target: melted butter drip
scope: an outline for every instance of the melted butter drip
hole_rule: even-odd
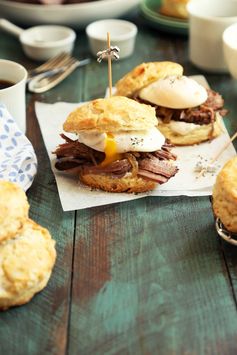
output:
[[[106,135],[105,144],[105,148],[104,150],[105,154],[105,158],[101,164],[99,165],[104,166],[108,165],[111,163],[121,158],[121,154],[117,153],[117,149],[116,142],[113,135],[111,133],[107,133]]]

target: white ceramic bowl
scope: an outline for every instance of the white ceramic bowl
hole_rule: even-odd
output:
[[[43,61],[53,57],[62,52],[72,53],[73,48],[76,37],[76,33],[71,29],[63,26],[49,25],[42,26],[36,26],[23,31],[20,36],[20,41],[22,45],[24,51],[27,56],[33,59]]]
[[[97,20],[108,18],[117,18],[123,16],[136,8],[141,0],[104,0],[81,3],[58,5],[42,5],[38,4],[22,3],[6,0],[0,0],[0,17],[8,19],[14,22],[25,26],[45,24],[57,24],[64,25],[75,28],[83,28],[90,23]]]
[[[120,54],[119,55],[121,59],[130,56],[134,50],[136,37],[137,33],[137,29],[136,25],[128,21],[123,20],[111,19],[107,19],[105,20],[95,21],[86,27],[86,33],[88,37],[89,43],[90,48],[93,55],[96,56],[98,52],[107,48],[107,33],[110,32],[110,40],[112,46],[118,46],[120,50]]]
[[[223,50],[226,63],[229,71],[232,76],[236,79],[237,79],[237,23],[235,23],[227,28],[223,33],[222,40],[223,38]]]

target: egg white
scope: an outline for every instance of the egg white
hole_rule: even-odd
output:
[[[155,151],[161,148],[165,141],[165,138],[161,132],[155,127],[154,127],[149,130],[139,131],[122,131],[114,133],[109,133],[109,137],[114,141],[115,145],[115,149],[116,153],[122,153],[134,151],[145,152],[150,152]],[[98,151],[104,152],[109,150],[107,148],[108,142],[108,133],[86,132],[81,132],[78,137],[78,141]]]
[[[194,80],[185,76],[176,77],[174,76],[170,76],[156,81],[144,88],[140,91],[139,96],[143,99],[157,105],[164,107],[175,109],[182,109],[194,107],[198,106],[202,104],[206,101],[208,96],[207,91],[204,87],[199,84]]]
[[[184,136],[201,127],[201,125],[190,123],[178,121],[171,120],[169,123],[169,126],[172,131],[173,132],[178,134]]]

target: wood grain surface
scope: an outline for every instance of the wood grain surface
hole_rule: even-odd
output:
[[[237,353],[237,316],[236,307],[237,281],[237,249],[220,241],[215,231],[210,199],[206,197],[151,197],[128,202],[71,212],[62,211],[56,186],[34,111],[35,101],[52,103],[58,101],[77,102],[103,96],[107,85],[107,63],[98,64],[93,57],[91,64],[76,71],[62,83],[48,92],[39,95],[27,93],[27,134],[35,149],[39,163],[37,176],[27,194],[31,205],[30,214],[33,219],[49,229],[57,244],[57,262],[48,286],[27,305],[9,310],[0,314],[0,355],[39,355],[46,354],[65,355],[117,354],[146,355],[154,354],[163,355],[183,354],[188,355],[233,355]],[[146,26],[140,16],[135,15],[131,18],[139,27],[135,51],[132,57],[113,63],[113,82],[117,81],[121,76],[138,64],[145,61],[166,60],[177,61],[183,65],[186,75],[201,74],[205,75],[211,87],[222,94],[229,113],[225,123],[231,135],[237,130],[237,82],[227,74],[209,74],[201,72],[188,61],[188,38],[160,32]],[[38,64],[25,57],[17,40],[6,34],[0,33],[0,57],[21,62],[28,70]],[[82,30],[78,34],[74,55],[80,59],[90,56],[86,35]]]

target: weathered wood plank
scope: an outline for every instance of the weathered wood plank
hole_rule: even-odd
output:
[[[10,355],[16,354],[19,355],[54,354],[56,355],[65,354],[67,345],[67,333],[70,297],[72,256],[73,252],[74,224],[74,212],[64,214],[62,210],[53,176],[34,112],[34,99],[36,96],[28,95],[27,99],[28,105],[28,128],[27,133],[36,151],[38,159],[38,173],[31,188],[27,193],[31,207],[30,210],[30,217],[45,227],[48,228],[56,242],[57,255],[57,261],[52,276],[46,289],[33,298],[31,302],[21,307],[17,307],[0,314],[0,353]],[[7,59],[14,58],[10,50],[8,52],[7,41],[6,37],[6,46],[2,45],[0,51],[6,48],[4,54]],[[18,51],[19,58],[14,59],[23,63],[24,59]],[[54,95],[56,102],[56,96],[51,90],[51,95]],[[37,96],[38,99],[45,99],[41,96]]]
[[[69,350],[70,354],[184,354],[228,354],[236,349],[234,338],[237,330],[236,307],[226,266],[214,228],[212,213],[208,198],[155,198],[78,212],[74,264],[74,270]],[[186,75],[200,74],[199,70],[193,67],[188,61],[187,38],[163,35],[147,28],[138,34],[135,54],[128,60],[121,61],[113,64],[113,77],[115,82],[125,73],[143,61],[164,60],[175,60],[183,64]],[[87,73],[85,84],[86,100],[94,97],[93,93],[102,96],[107,85],[107,65],[103,62],[97,70],[98,78],[95,84],[92,79],[92,73]],[[216,76],[208,76],[215,89],[222,89]],[[230,80],[225,77],[226,87]],[[94,63],[92,72],[96,70]]]
[[[74,262],[73,295],[70,330],[69,354],[217,354],[228,354],[237,349],[235,338],[237,329],[236,306],[233,298],[228,276],[214,228],[209,201],[205,198],[149,198],[126,203],[78,212]]]
[[[70,286],[73,240],[73,213],[68,213],[63,215],[61,207],[59,203],[56,188],[53,186],[46,187],[52,180],[52,178],[45,169],[37,178],[29,194],[29,198],[31,205],[31,211],[30,216],[36,221],[49,229],[57,243],[56,247],[58,256],[56,265],[47,288],[38,295],[28,304],[24,306],[10,310],[0,315],[0,353],[10,354],[64,354],[67,341],[67,326],[70,297]],[[39,166],[46,168],[45,164]]]
[[[16,354],[109,354],[190,354],[194,355],[205,354],[230,355],[237,353],[236,336],[237,328],[236,305],[236,255],[234,248],[220,242],[215,231],[209,198],[150,198],[77,212],[75,246],[73,255],[74,213],[63,213],[54,181],[33,109],[34,99],[46,102],[67,101],[74,102],[103,96],[107,83],[107,63],[98,64],[93,58],[91,66],[79,69],[56,88],[42,95],[28,95],[28,134],[34,145],[39,161],[39,172],[28,194],[31,205],[31,217],[49,229],[57,242],[58,260],[48,287],[25,306],[13,309],[0,315],[0,354]],[[188,38],[162,34],[152,29],[139,27],[136,51],[130,59],[113,63],[113,82],[142,61],[163,60],[175,60],[184,65],[186,75],[201,73],[188,62]],[[230,132],[236,130],[236,82],[227,75],[207,75],[210,86],[222,93],[231,112],[226,124]],[[2,58],[17,60],[27,67],[33,67],[37,64],[25,58],[17,41],[5,34],[1,39],[0,54]],[[89,54],[85,33],[79,33],[74,54],[79,58],[85,58]],[[71,278],[73,274],[73,282],[71,291]],[[139,18],[138,25],[143,24]]]

